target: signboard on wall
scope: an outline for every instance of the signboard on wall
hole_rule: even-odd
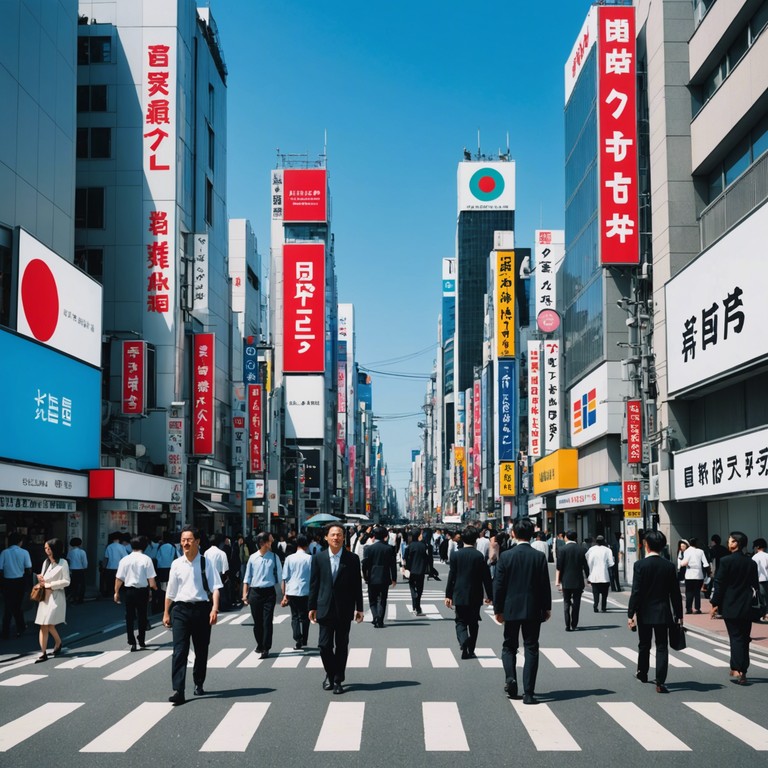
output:
[[[146,342],[136,340],[122,341],[122,414],[129,416],[141,416],[145,414],[146,408],[147,364]]]
[[[283,221],[290,222],[323,223],[328,221],[327,190],[327,173],[325,169],[284,169],[282,173],[283,179],[282,197],[283,205]]]
[[[193,455],[212,455],[214,451],[215,427],[215,336],[211,333],[194,334],[193,357]]]

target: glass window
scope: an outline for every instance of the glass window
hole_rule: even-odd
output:
[[[112,61],[111,52],[111,38],[104,36],[98,36],[90,37],[81,35],[78,39],[78,65],[84,65],[98,63],[109,63]]]
[[[95,127],[90,129],[91,133],[90,140],[90,158],[111,158],[111,128],[105,127]]]
[[[725,183],[726,186],[730,184],[737,178],[749,167],[750,161],[750,143],[748,137],[739,143],[726,158],[724,163]]]
[[[209,124],[208,129],[208,162],[210,170],[214,171],[215,165],[215,135],[212,129]]]
[[[107,85],[82,85],[77,87],[77,112],[103,112],[107,110]]]
[[[761,33],[768,23],[768,0],[766,0],[754,14],[750,22],[750,39],[753,43],[760,33]]]
[[[83,228],[104,229],[104,188],[76,188],[75,211],[75,228]]]
[[[752,158],[754,163],[768,148],[768,115],[766,115],[755,128],[752,133],[752,139],[753,143],[752,150]]]
[[[209,225],[213,225],[214,194],[212,182],[206,178],[205,218],[205,220]]]
[[[74,254],[74,264],[102,284],[103,281],[103,253],[102,249],[88,248],[76,248]]]
[[[739,34],[737,38],[729,48],[727,57],[728,61],[728,71],[730,72],[738,63],[749,48],[749,39],[748,28],[745,27]]]
[[[213,125],[214,123],[215,111],[215,90],[212,84],[209,84],[208,91],[208,119],[210,124]]]
[[[76,157],[80,159],[88,157],[88,128],[77,128],[76,145]]]
[[[708,180],[708,202],[710,203],[722,193],[723,189],[723,179],[722,168],[719,164],[717,168],[709,177]]]

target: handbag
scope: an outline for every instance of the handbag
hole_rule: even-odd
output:
[[[669,624],[669,646],[672,650],[677,651],[684,650],[687,646],[684,627],[678,623]]]
[[[32,601],[38,603],[44,601],[45,597],[45,585],[39,582],[33,586],[29,596]],[[46,571],[48,566],[48,562],[46,562],[41,573],[42,577]]]

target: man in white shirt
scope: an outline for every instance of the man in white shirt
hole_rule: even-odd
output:
[[[760,599],[763,621],[768,621],[768,554],[766,551],[766,540],[763,538],[756,538],[753,543],[755,551],[752,558],[757,563],[760,594]]]
[[[592,585],[594,612],[598,612],[598,607],[601,602],[601,612],[607,612],[607,598],[610,585],[610,570],[614,564],[613,554],[606,544],[604,536],[599,535],[595,537],[595,544],[588,549],[586,556],[589,570],[588,582]]]
[[[480,530],[478,533],[478,537],[474,547],[482,554],[485,559],[487,564],[490,545],[490,540],[486,536],[487,530]]]
[[[174,560],[171,565],[166,593],[163,625],[173,629],[172,681],[174,692],[168,699],[174,705],[185,704],[185,687],[187,663],[191,639],[194,646],[195,657],[193,669],[194,695],[205,695],[203,685],[206,677],[211,628],[217,622],[219,603],[219,591],[222,587],[220,576],[214,569],[205,567],[205,560],[200,553],[200,532],[192,526],[187,526],[181,530],[181,544],[183,556]]]
[[[535,539],[531,543],[531,547],[543,553],[548,560],[549,557],[549,547],[546,541],[546,537],[543,531],[537,531]]]
[[[146,648],[145,638],[148,623],[147,621],[148,589],[157,590],[155,569],[151,559],[143,553],[146,537],[134,537],[131,541],[132,553],[121,559],[117,571],[114,590],[114,602],[120,604],[120,590],[124,586],[126,629],[128,643],[132,652],[137,650],[134,622],[138,620],[138,644],[142,649]]]
[[[295,643],[294,649],[299,650],[307,646],[310,622],[308,615],[308,602],[312,557],[307,552],[308,541],[306,535],[300,533],[296,538],[297,551],[286,558],[283,569],[282,578],[282,594],[281,607],[290,606],[292,632]]]
[[[5,605],[2,626],[2,639],[8,639],[10,630],[11,617],[15,621],[17,636],[21,635],[25,628],[25,624],[22,605],[25,593],[29,588],[29,577],[32,572],[32,565],[29,552],[20,546],[23,540],[21,535],[15,531],[8,534],[8,547],[0,553],[0,581]]]
[[[227,553],[221,547],[224,542],[224,538],[223,534],[216,534],[213,539],[213,543],[205,552],[206,562],[219,573],[224,588],[222,590],[220,597],[220,606],[222,610],[226,610],[230,607],[231,601],[228,595],[228,583],[229,560]]]

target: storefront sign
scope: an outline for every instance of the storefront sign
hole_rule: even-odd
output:
[[[146,342],[142,341],[131,340],[122,342],[122,413],[127,416],[143,416],[146,411],[146,386],[147,376],[146,353]]]
[[[207,311],[209,298],[209,265],[208,242],[208,235],[204,233],[194,235],[194,252],[193,256],[194,260],[193,271],[193,307],[195,312]]]
[[[617,482],[600,486],[583,489],[563,494],[559,494],[556,498],[556,508],[561,509],[585,507],[595,507],[618,506],[622,504],[622,487]]]
[[[535,293],[534,315],[537,319],[538,327],[544,332],[553,332],[559,325],[559,316],[556,311],[557,307],[557,285],[556,276],[565,255],[565,242],[563,230],[536,230],[535,235],[535,269],[534,273]]]
[[[643,454],[642,415],[641,404],[640,400],[633,399],[626,402],[627,442],[627,458],[628,464],[638,464],[642,462]]]
[[[263,414],[262,387],[258,384],[250,384],[248,388],[249,430],[249,470],[252,474],[263,471]]]
[[[641,486],[640,481],[625,481],[623,484],[623,496],[622,500],[625,517],[637,517],[641,516]]]
[[[70,513],[76,511],[76,502],[72,500],[26,497],[7,495],[0,495],[0,510],[9,511],[52,512],[65,512]]]
[[[88,475],[73,474],[53,471],[20,465],[0,463],[0,487],[3,491],[38,494],[50,496],[88,497]]]
[[[541,380],[541,341],[527,341],[528,411],[528,454],[535,459],[542,456],[542,438],[541,431],[542,427],[541,406],[542,399]]]
[[[184,409],[183,405],[173,406],[167,411],[167,476],[174,478],[181,478],[183,473],[185,446],[185,426]]]
[[[555,491],[578,487],[578,451],[574,449],[561,449],[533,463],[533,489],[535,495],[541,495]]]
[[[516,463],[513,461],[500,462],[499,469],[499,496],[516,496]]]
[[[496,265],[495,274],[496,280],[494,302],[494,309],[496,316],[496,326],[495,330],[497,353],[498,358],[514,357],[515,353],[515,252],[511,250],[496,251]]]
[[[543,360],[542,391],[544,422],[544,452],[548,453],[560,449],[562,443],[561,436],[561,389],[560,385],[561,349],[561,342],[557,340],[544,340],[543,345]]]
[[[214,455],[215,415],[215,338],[213,333],[194,334],[193,364],[193,455]]]

